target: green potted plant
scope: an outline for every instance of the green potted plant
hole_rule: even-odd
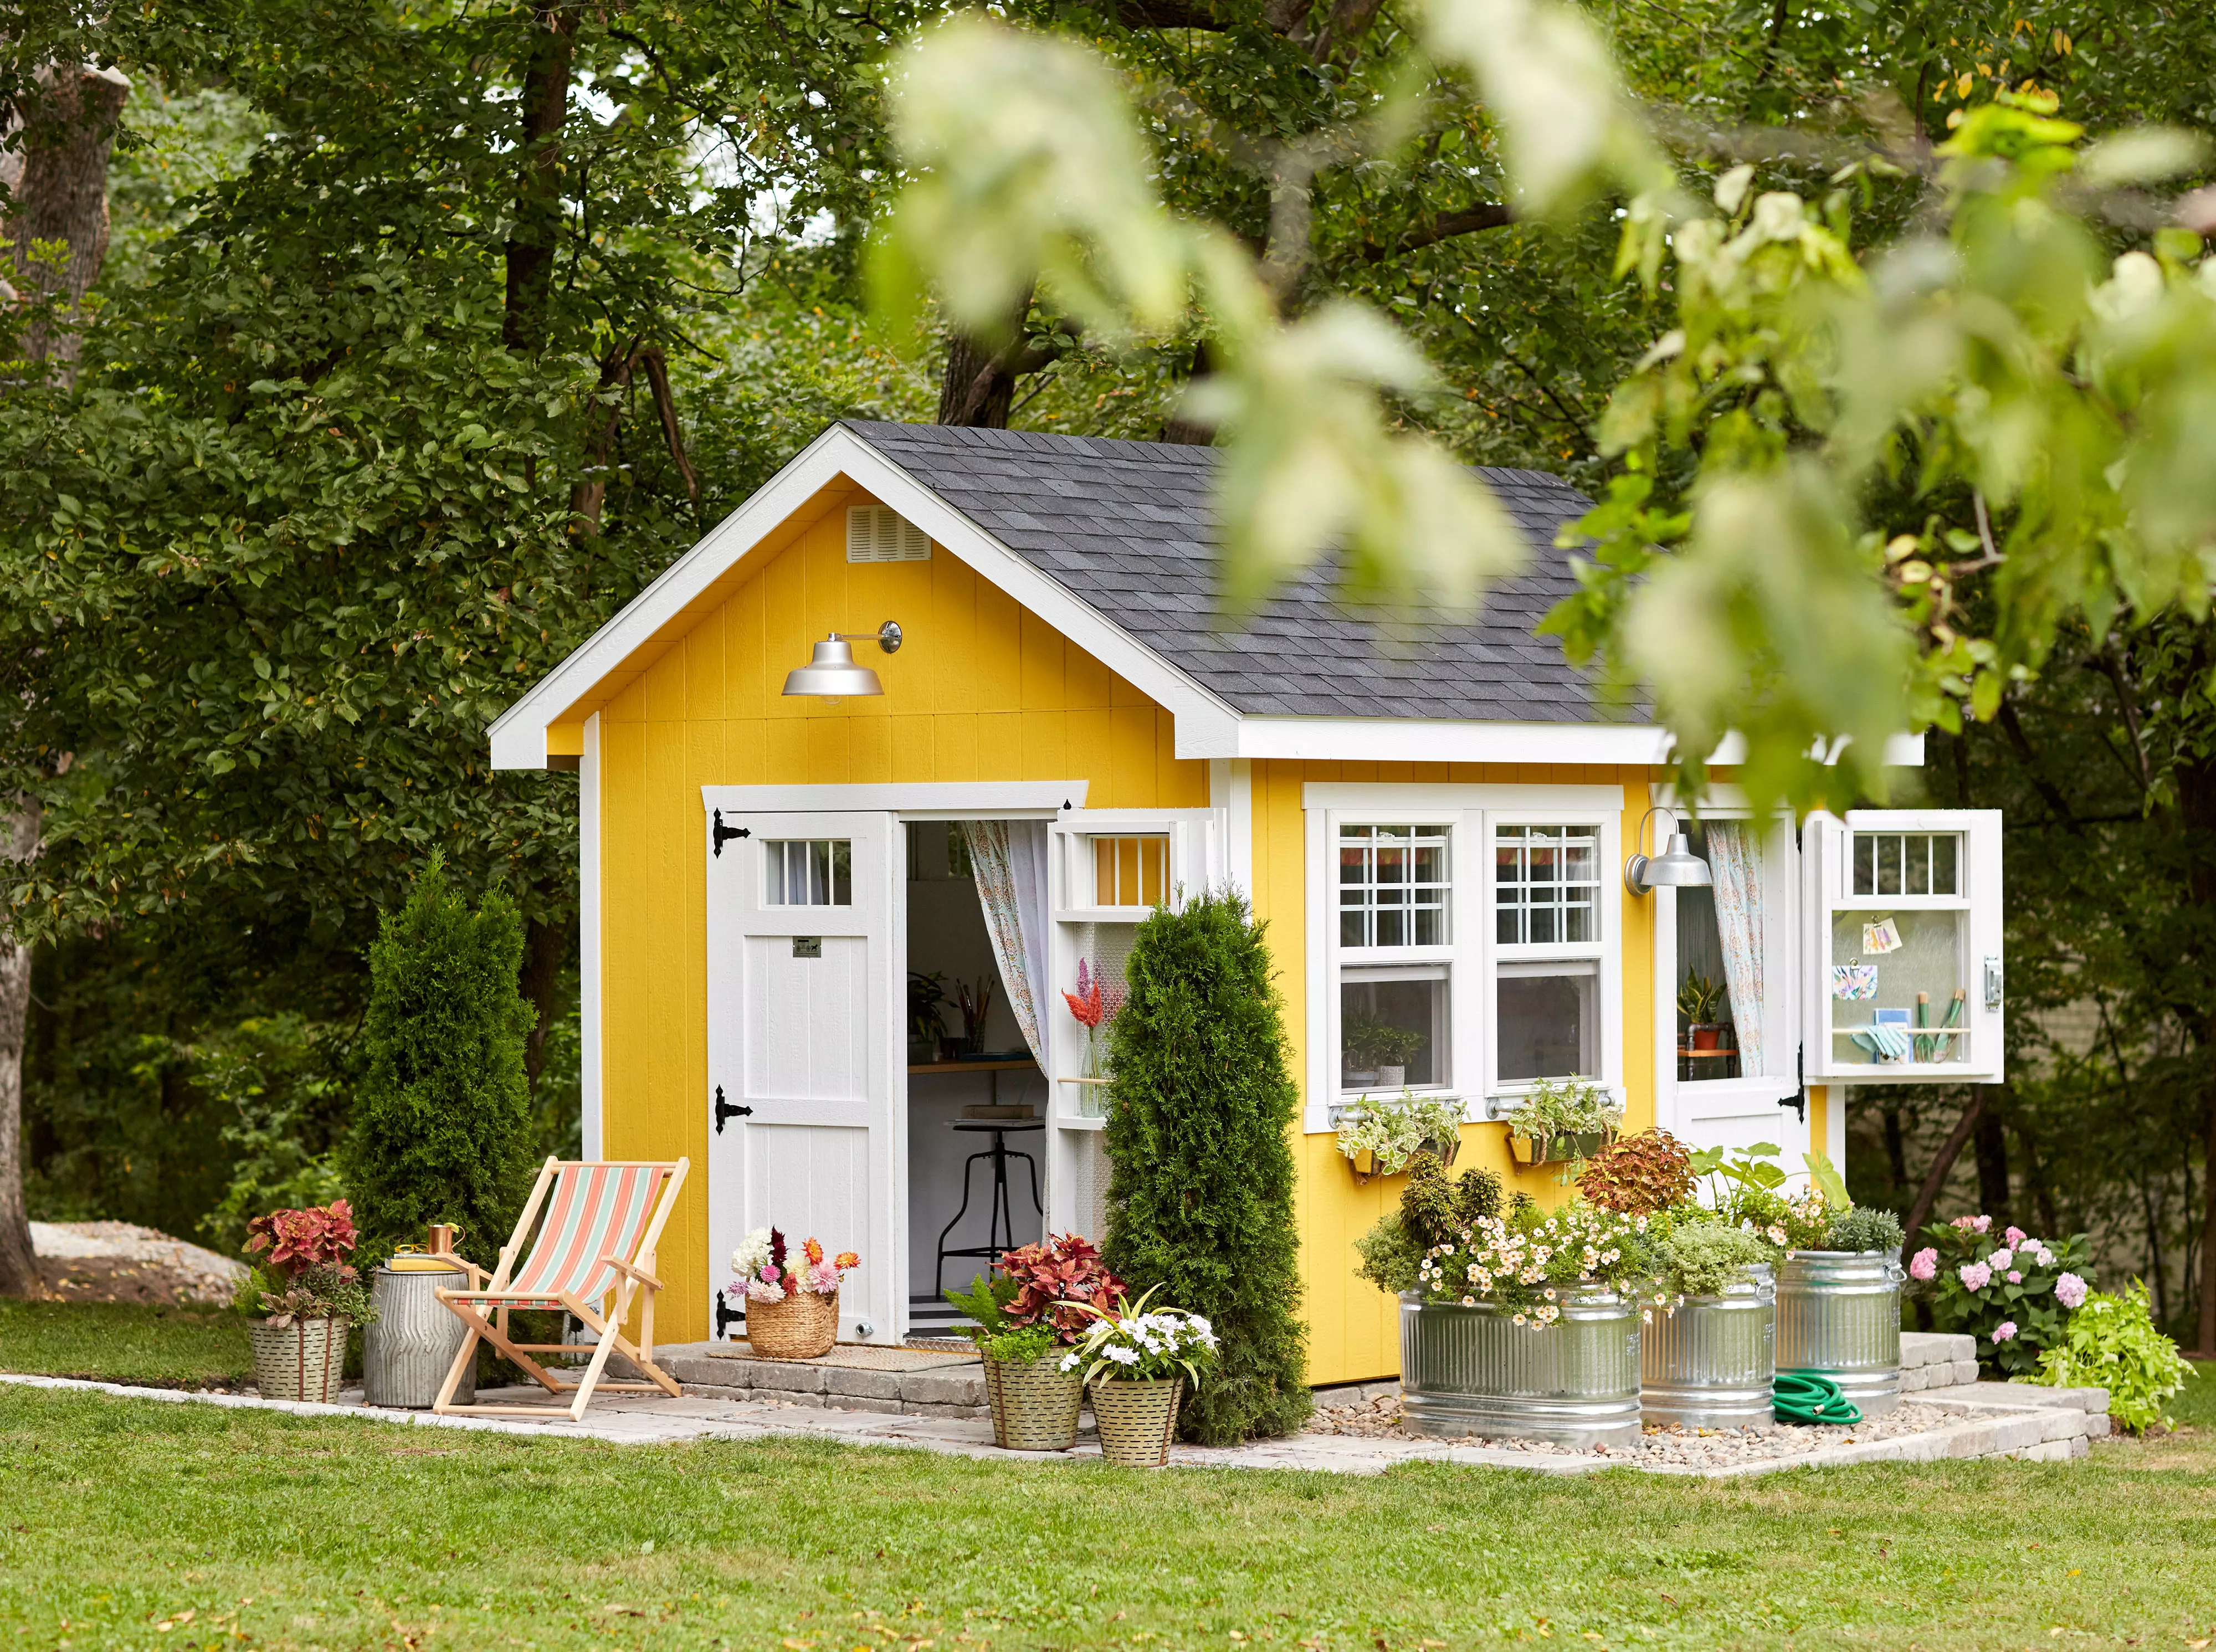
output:
[[[996,1446],[1015,1451],[1063,1451],[1075,1444],[1083,1389],[1081,1376],[1064,1368],[1063,1359],[1085,1335],[1093,1307],[1104,1308],[1122,1298],[1124,1285],[1102,1265],[1099,1252],[1089,1242],[1072,1233],[1011,1250],[994,1264],[1000,1278],[978,1277],[967,1291],[950,1289],[947,1300],[975,1322],[968,1333],[982,1357]]]
[[[1725,985],[1689,970],[1677,997],[1677,1011],[1688,1022],[1692,1050],[1711,1051],[1719,1049],[1723,1026],[1719,1014],[1727,1000]]]
[[[351,1326],[372,1324],[378,1316],[356,1270],[344,1260],[358,1243],[350,1206],[342,1199],[327,1206],[277,1211],[251,1221],[245,1250],[255,1259],[238,1291],[235,1304],[249,1319],[258,1390],[264,1399],[328,1402],[335,1397],[342,1377]]]
[[[1198,1388],[1203,1375],[1217,1359],[1217,1340],[1208,1319],[1175,1308],[1148,1310],[1152,1289],[1134,1304],[1119,1295],[1113,1308],[1085,1305],[1092,1327],[1062,1359],[1063,1370],[1076,1374],[1091,1390],[1103,1457],[1107,1462],[1130,1467],[1158,1467],[1166,1464],[1185,1384]]]
[[[1588,1159],[1614,1140],[1622,1121],[1622,1108],[1605,1089],[1583,1078],[1536,1080],[1508,1123],[1511,1150],[1517,1162],[1529,1166],[1559,1162],[1573,1163]]]
[[[1357,1010],[1346,1015],[1340,1032],[1346,1082],[1356,1087],[1376,1086],[1387,1088],[1406,1085],[1407,1064],[1422,1050],[1428,1040],[1424,1032],[1389,1024],[1367,1010]]]
[[[1352,1165],[1357,1186],[1376,1176],[1400,1174],[1419,1153],[1436,1158],[1441,1165],[1451,1165],[1459,1150],[1462,1106],[1458,1100],[1432,1096],[1419,1097],[1405,1089],[1399,1097],[1372,1098],[1365,1094],[1343,1113],[1335,1135],[1339,1149]]]
[[[943,973],[909,971],[908,979],[908,1058],[910,1065],[932,1063],[939,1058],[939,1045],[945,1034],[943,1008],[947,997]]]

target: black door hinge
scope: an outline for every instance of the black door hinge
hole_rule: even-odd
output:
[[[747,838],[751,835],[750,829],[743,827],[725,827],[720,809],[714,811],[711,830],[712,853],[717,858],[720,858],[722,848],[726,840]]]
[[[1805,1080],[1804,1063],[1805,1045],[1796,1045],[1796,1093],[1793,1096],[1781,1099],[1780,1106],[1791,1106],[1796,1110],[1800,1122],[1805,1126],[1807,1118],[1807,1087]]]
[[[721,1134],[728,1119],[751,1117],[753,1113],[751,1106],[729,1103],[725,1098],[723,1088],[719,1084],[715,1089],[713,1111],[716,1131]]]
[[[735,1310],[728,1305],[725,1293],[719,1291],[715,1298],[715,1337],[719,1341],[725,1339],[729,1327],[734,1324],[744,1324],[743,1310]]]

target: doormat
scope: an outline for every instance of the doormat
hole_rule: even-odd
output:
[[[846,1368],[901,1372],[923,1370],[951,1365],[976,1363],[976,1353],[957,1353],[878,1345],[838,1345],[828,1354],[811,1360],[789,1361]],[[740,1341],[713,1347],[706,1351],[709,1357],[749,1359],[756,1357],[747,1342]]]

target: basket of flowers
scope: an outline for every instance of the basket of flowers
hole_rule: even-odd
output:
[[[968,1291],[949,1290],[948,1300],[976,1323],[969,1334],[981,1353],[996,1446],[1012,1450],[1064,1451],[1075,1444],[1084,1384],[1078,1373],[1063,1369],[1067,1351],[1082,1340],[1089,1322],[1087,1306],[1110,1307],[1123,1296],[1123,1283],[1103,1265],[1098,1249],[1080,1236],[1067,1234],[1006,1252],[994,1265],[1000,1277],[976,1279]]]
[[[245,1249],[255,1259],[240,1288],[236,1305],[249,1317],[257,1388],[264,1399],[329,1402],[342,1384],[350,1326],[371,1324],[378,1315],[356,1270],[344,1260],[358,1243],[349,1205],[342,1199],[327,1206],[279,1211],[251,1220]]]
[[[738,1276],[729,1292],[745,1296],[747,1341],[756,1357],[782,1359],[809,1359],[827,1354],[837,1342],[839,1293],[844,1273],[859,1266],[859,1256],[851,1250],[829,1257],[819,1241],[812,1236],[804,1241],[797,1257],[791,1256],[785,1239],[777,1228],[752,1230],[732,1255],[732,1267]]]
[[[1135,1304],[1120,1297],[1112,1310],[1086,1304],[1083,1310],[1093,1322],[1080,1341],[1063,1357],[1063,1370],[1078,1373],[1091,1390],[1103,1458],[1121,1466],[1153,1468],[1166,1465],[1185,1383],[1199,1387],[1203,1374],[1217,1359],[1217,1340],[1207,1318],[1173,1307],[1147,1311],[1151,1289]]]

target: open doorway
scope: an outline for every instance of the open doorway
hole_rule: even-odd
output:
[[[1040,977],[1044,952],[1044,827],[1041,822],[905,822],[906,866],[908,1324],[910,1336],[945,1335],[960,1321],[943,1289],[966,1287],[1002,1249],[1038,1241],[1044,1225],[1048,1094],[1022,1001],[1008,976]],[[999,940],[986,915],[989,904],[1001,914]]]

